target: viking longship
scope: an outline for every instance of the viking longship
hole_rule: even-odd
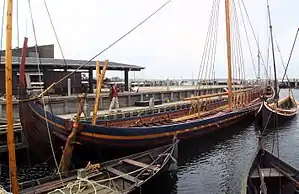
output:
[[[33,98],[26,92],[26,84],[24,79],[20,80],[20,116],[24,132],[29,144],[29,148],[34,151],[34,155],[42,159],[48,159],[52,154],[52,147],[56,150],[64,146],[68,142],[76,147],[76,151],[80,153],[81,156],[92,150],[101,150],[131,148],[147,148],[170,143],[175,135],[179,139],[186,139],[193,138],[217,131],[221,131],[224,128],[232,125],[253,114],[258,108],[261,102],[262,88],[259,86],[250,86],[242,88],[238,90],[234,89],[233,84],[232,75],[237,76],[238,70],[232,73],[232,69],[243,69],[243,75],[245,76],[243,64],[238,64],[239,55],[232,58],[231,46],[235,49],[237,44],[231,44],[230,33],[231,26],[236,30],[236,24],[230,25],[230,8],[229,1],[226,0],[226,6],[227,50],[228,85],[227,92],[189,97],[184,100],[192,101],[192,105],[190,109],[182,114],[175,116],[164,116],[163,119],[154,117],[147,117],[149,119],[119,120],[117,125],[110,124],[106,125],[99,121],[94,117],[92,121],[81,121],[76,119],[76,121],[62,118],[46,110],[43,103],[37,98]],[[206,80],[212,76],[214,68],[215,57],[207,57],[207,53],[204,53],[200,70],[201,80]],[[211,23],[208,33],[217,31],[219,7],[220,0],[215,0],[213,3],[212,14],[216,14],[209,23]],[[215,49],[211,52],[215,54],[216,44],[214,40],[218,33],[212,33],[212,36],[208,36],[205,47],[210,47]],[[216,99],[227,99],[227,103],[221,106],[215,106],[209,102]],[[21,65],[20,78],[24,78],[25,63]],[[95,107],[98,107],[97,101],[99,94],[97,92]],[[100,91],[101,84],[97,84],[97,91]],[[199,87],[213,87],[207,84]],[[103,79],[104,69],[99,79]],[[239,41],[238,37],[232,40]],[[96,116],[96,110],[92,116]],[[70,134],[73,138],[70,142]],[[235,13],[235,7],[232,12]],[[209,104],[210,108],[206,108]]]

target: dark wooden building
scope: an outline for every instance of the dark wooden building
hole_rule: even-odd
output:
[[[53,44],[49,45],[39,46],[36,53],[35,47],[28,47],[28,51],[26,56],[26,73],[38,75],[33,79],[40,80],[36,78],[42,77],[41,81],[43,82],[43,87],[46,88],[66,75],[72,71],[78,68],[80,65],[85,64],[80,70],[69,77],[71,81],[71,87],[72,93],[77,93],[81,92],[83,87],[81,75],[82,72],[88,72],[89,78],[87,88],[90,93],[94,92],[93,91],[93,72],[96,68],[96,61],[77,60],[61,59],[54,59],[54,45]],[[129,81],[128,72],[131,71],[139,71],[143,69],[143,67],[114,62],[109,61],[108,70],[124,71],[125,85],[125,90],[129,90]],[[12,61],[13,71],[13,92],[16,96],[18,85],[18,75],[21,57],[22,50],[21,48],[13,49],[13,57]],[[0,51],[1,60],[0,67],[0,95],[5,92],[5,51]],[[58,84],[53,88],[55,93],[60,94],[67,94],[67,78],[64,81]],[[38,72],[38,67],[42,73],[39,76]],[[100,62],[102,68],[104,63],[104,61]],[[32,85],[27,87],[33,87]]]

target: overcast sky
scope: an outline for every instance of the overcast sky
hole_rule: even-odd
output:
[[[204,47],[204,43],[209,21],[209,17],[213,0],[174,0],[143,25],[102,55],[97,59],[119,62],[143,66],[147,69],[136,73],[136,78],[176,79],[197,77]],[[52,17],[65,57],[69,59],[89,59],[129,30],[154,11],[166,1],[164,0],[47,0],[48,7]],[[271,9],[274,34],[279,44],[284,59],[286,64],[299,22],[299,0],[269,0]],[[259,36],[261,51],[265,60],[267,56],[268,34],[266,0],[244,0],[249,15],[255,31]],[[31,0],[38,45],[55,43],[55,58],[62,58],[45,8],[43,0]],[[224,0],[221,0],[220,7],[218,39],[216,61],[216,78],[226,78],[226,56],[225,33]],[[19,0],[19,26],[21,43],[24,36],[29,37],[29,46],[35,44],[29,11],[28,2],[24,0]],[[249,52],[242,23],[240,23],[246,74],[247,79],[255,77],[251,58]],[[294,51],[294,56],[291,61],[288,73],[289,77],[299,77],[298,65],[299,61],[299,42]],[[248,23],[246,24],[251,46],[255,59],[255,65],[257,65],[257,47]],[[17,46],[16,4],[14,0],[14,32],[13,47]],[[278,69],[278,77],[282,77],[283,71],[279,54],[276,49],[276,57]],[[123,77],[122,74],[109,72],[108,76],[117,75]],[[0,0],[1,10],[0,15],[2,19],[2,7],[4,0]],[[242,0],[235,0],[238,10],[238,4]],[[130,73],[131,79],[134,73]],[[261,68],[263,76],[263,65]]]

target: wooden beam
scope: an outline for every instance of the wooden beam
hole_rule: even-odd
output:
[[[96,83],[98,86],[99,78],[99,77],[101,73],[100,68],[100,61],[97,61],[96,64]]]
[[[12,0],[8,0],[7,3],[7,15],[6,26],[7,24],[6,31],[6,40],[5,63],[5,75],[6,81],[5,79],[6,89],[6,106],[7,128],[7,141],[9,153],[9,159],[10,177],[11,181],[12,191],[14,194],[18,194],[19,190],[17,176],[16,160],[15,149],[14,133],[13,124],[14,123],[13,119],[13,115],[12,92],[12,39],[12,5],[13,1]]]
[[[222,96],[227,96],[228,94],[228,92],[224,92],[220,93],[217,93],[204,95],[191,97],[183,99],[186,101],[201,99],[213,97]],[[247,92],[253,89],[254,88],[248,88],[250,89],[238,90],[234,91],[233,94],[245,92]]]
[[[120,176],[120,178],[123,178],[129,181],[134,183],[142,181],[138,179],[133,176],[130,175],[122,172],[116,169],[111,167],[107,167],[107,171],[108,171],[116,175],[116,176]]]
[[[147,168],[154,171],[157,170],[161,169],[160,168],[156,166],[150,165],[137,161],[130,159],[126,159],[122,160],[123,162],[139,167],[143,168]]]
[[[94,107],[92,120],[92,124],[94,125],[96,124],[97,114],[99,103],[100,96],[101,92],[101,89],[102,87],[105,74],[108,67],[108,60],[106,60],[102,71],[99,77],[96,91],[96,95]]]
[[[73,123],[72,131],[70,135],[68,136],[63,152],[60,163],[59,168],[59,172],[64,172],[68,170],[72,155],[73,151],[74,143],[73,143],[75,140],[76,134],[78,130],[80,120],[82,111],[83,113],[83,108],[87,94],[88,93],[85,93],[81,96],[79,96],[79,104],[77,112],[76,119]]]

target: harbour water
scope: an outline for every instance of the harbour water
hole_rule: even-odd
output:
[[[257,147],[257,130],[253,122],[249,120],[233,127],[229,128],[222,132],[209,135],[202,138],[180,143],[179,150],[178,170],[176,175],[167,176],[161,177],[143,190],[142,193],[181,194],[189,194],[193,193],[198,194],[217,193],[240,193],[241,183],[245,170],[247,169]],[[274,152],[277,156],[277,140],[273,144],[273,140],[279,139],[279,156],[294,167],[299,169],[299,154],[298,150],[299,146],[299,118],[298,116],[292,120],[275,130],[267,130],[265,136],[266,148],[271,151],[275,144]],[[30,171],[25,167],[19,168],[20,178],[24,180],[29,178],[28,174],[33,173],[34,179],[54,171],[42,165],[41,165],[34,168]],[[3,173],[0,179],[0,183],[6,182],[9,185],[8,173]],[[293,90],[294,95],[299,102],[299,90]],[[288,90],[282,90],[281,96],[286,94]]]

